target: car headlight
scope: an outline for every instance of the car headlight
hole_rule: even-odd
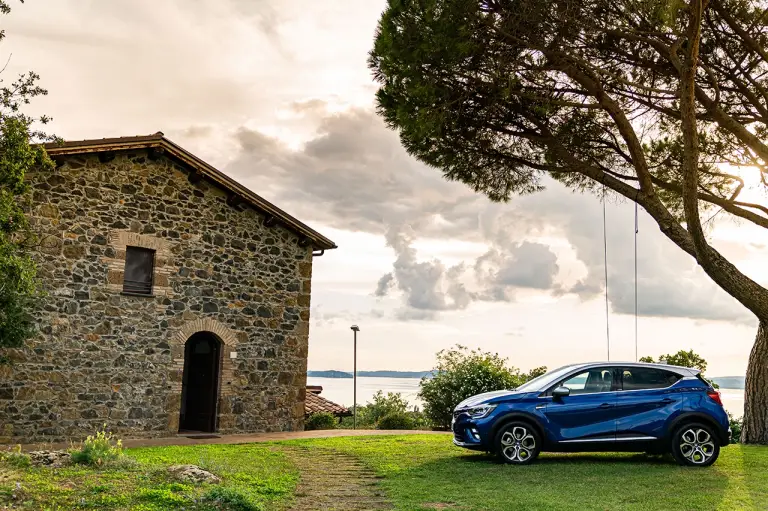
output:
[[[476,419],[483,418],[487,416],[496,408],[496,404],[485,404],[464,409],[463,412],[468,414],[471,418]]]

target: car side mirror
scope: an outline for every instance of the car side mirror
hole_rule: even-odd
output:
[[[570,389],[566,387],[562,386],[555,388],[552,392],[552,394],[555,399],[559,399],[570,395]]]

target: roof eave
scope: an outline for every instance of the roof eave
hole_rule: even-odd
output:
[[[339,248],[334,242],[260,196],[201,159],[166,138],[160,134],[141,137],[132,137],[128,139],[112,139],[90,140],[60,144],[45,144],[46,151],[52,156],[61,156],[127,150],[159,148],[165,150],[173,156],[195,169],[224,188],[238,194],[258,210],[278,219],[290,229],[308,239],[312,246],[313,250],[330,250]]]

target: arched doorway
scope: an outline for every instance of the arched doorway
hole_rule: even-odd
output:
[[[219,371],[221,360],[221,344],[218,338],[209,332],[201,332],[193,335],[187,340],[185,347],[184,368],[182,382],[182,394],[179,427],[179,431],[198,432],[214,432],[216,428],[216,422],[218,395]]]

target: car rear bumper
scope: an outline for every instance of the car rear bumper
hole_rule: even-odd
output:
[[[731,427],[728,427],[727,432],[727,434],[721,440],[721,444],[722,446],[726,446],[730,444],[730,440],[732,437],[732,431]]]

